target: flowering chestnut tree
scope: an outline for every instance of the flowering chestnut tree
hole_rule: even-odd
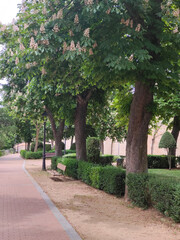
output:
[[[28,75],[31,79],[36,73],[33,70],[34,64],[41,73],[41,81],[57,81],[57,93],[61,94],[65,92],[75,96],[77,101],[75,126],[76,130],[77,157],[80,159],[86,159],[85,146],[85,137],[81,134],[85,126],[85,120],[87,105],[92,93],[93,89],[97,87],[105,88],[110,87],[116,87],[124,81],[129,82],[135,86],[135,90],[133,100],[131,105],[127,141],[127,173],[132,172],[147,172],[147,138],[149,122],[152,116],[153,94],[158,90],[160,86],[170,85],[170,79],[178,79],[179,27],[179,2],[175,0],[102,0],[100,1],[88,0],[81,1],[77,0],[72,1],[44,0],[35,1],[27,0],[22,3],[19,15],[19,20],[11,26],[14,32],[14,42],[9,50],[9,62],[14,61],[17,65],[18,70],[14,69],[14,73],[25,66],[28,71]],[[2,26],[1,30],[8,34],[5,26]]]

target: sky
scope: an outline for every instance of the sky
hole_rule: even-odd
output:
[[[7,24],[12,22],[13,18],[15,18],[17,14],[18,11],[17,4],[21,4],[22,0],[0,0],[0,22],[4,24]]]
[[[17,12],[18,14],[18,9],[17,4],[21,4],[22,0],[0,0],[0,22],[3,24],[7,24],[12,22],[13,18],[16,18]],[[5,82],[5,80],[0,80],[0,84],[6,83]]]

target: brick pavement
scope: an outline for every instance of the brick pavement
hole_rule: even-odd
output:
[[[67,222],[63,227],[58,220],[54,215],[47,204],[42,197],[28,176],[23,169],[23,161],[18,154],[5,156],[0,158],[0,240],[71,240],[80,239],[76,232],[71,227]],[[51,206],[51,208],[56,208],[55,206]],[[56,214],[58,214],[56,209]],[[70,233],[67,231],[70,230]]]

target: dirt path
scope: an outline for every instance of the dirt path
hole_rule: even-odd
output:
[[[133,207],[122,199],[118,198],[95,189],[79,181],[74,180],[67,177],[57,177],[52,181],[51,176],[48,172],[41,172],[41,160],[26,160],[26,168],[33,177],[45,191],[67,219],[72,225],[84,240],[180,240],[180,224],[176,224],[163,216],[154,209],[150,209],[145,211],[135,207]],[[47,162],[47,166],[51,163]]]

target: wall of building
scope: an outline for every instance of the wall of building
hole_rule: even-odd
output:
[[[163,125],[159,127],[159,128],[157,131],[153,131],[151,135],[148,135],[148,144],[147,142],[148,149],[147,147],[148,154],[159,155],[166,155],[167,153],[168,152],[164,149],[161,149],[157,146],[159,146],[159,142],[162,136],[166,130],[166,126]],[[125,141],[121,143],[120,143],[116,141],[112,142],[112,140],[107,138],[105,142],[104,140],[104,154],[123,155],[125,156],[126,154],[126,143]],[[180,135],[177,141],[177,142],[176,156],[180,156]],[[154,145],[153,143],[154,140]],[[152,147],[153,144],[153,149]]]

